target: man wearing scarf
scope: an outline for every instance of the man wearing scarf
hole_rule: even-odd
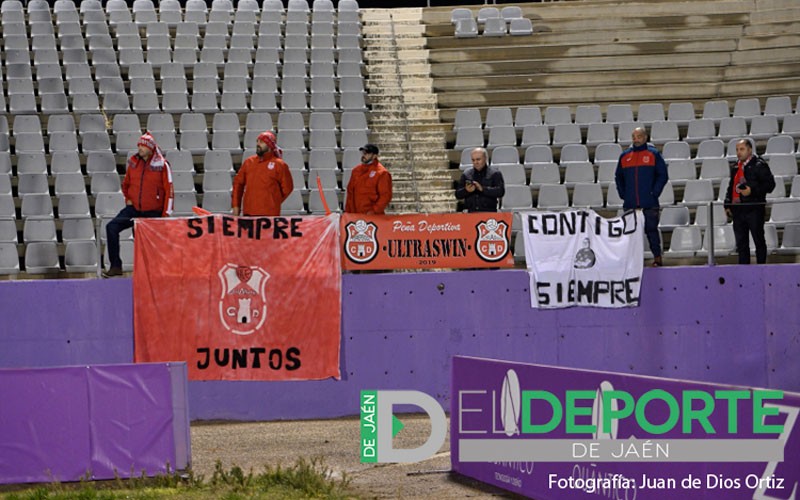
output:
[[[775,187],[775,181],[768,164],[761,158],[753,154],[752,144],[745,138],[736,143],[737,163],[731,167],[731,178],[725,195],[725,207],[727,215],[733,219],[733,225],[739,264],[750,264],[749,234],[752,234],[756,252],[756,263],[761,264],[766,263],[767,249],[764,230],[766,197]]]
[[[109,261],[109,269],[104,273],[104,277],[122,276],[123,272],[119,246],[119,234],[124,230],[133,226],[135,218],[168,216],[172,213],[174,196],[171,171],[170,167],[152,135],[148,132],[141,136],[137,144],[138,152],[128,159],[125,177],[122,184],[122,191],[127,205],[106,226]]]
[[[281,211],[281,205],[294,189],[292,177],[288,166],[282,159],[282,150],[277,147],[275,134],[267,130],[259,135],[256,142],[256,155],[246,158],[233,181],[232,207],[233,215],[254,216],[279,216]]]

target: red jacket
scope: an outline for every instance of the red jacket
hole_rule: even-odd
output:
[[[369,212],[380,215],[385,214],[385,210],[392,198],[392,176],[384,166],[376,160],[369,164],[359,164],[352,171],[348,185],[345,206],[345,213],[360,213],[365,214]]]
[[[233,181],[232,208],[242,207],[241,215],[254,216],[279,216],[282,202],[287,198],[294,188],[293,181],[288,165],[281,159],[274,156],[271,152],[267,152],[261,158],[256,155],[246,158]]]
[[[162,156],[153,155],[147,163],[136,153],[128,159],[125,177],[122,184],[122,190],[126,203],[130,202],[135,209],[140,212],[161,210],[163,216],[169,216],[173,211],[174,195],[170,165]]]

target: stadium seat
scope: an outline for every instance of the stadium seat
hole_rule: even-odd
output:
[[[529,125],[542,125],[542,117],[540,108],[537,106],[524,106],[516,109],[514,119],[514,125],[516,129],[520,131]]]
[[[665,259],[691,257],[702,248],[702,237],[700,228],[696,226],[680,226],[674,228],[672,234],[670,242],[670,247],[663,254]]]
[[[791,224],[787,224],[784,228],[780,247],[777,249],[777,253],[781,255],[795,255],[800,254],[800,223],[795,223]]]
[[[505,187],[505,194],[501,201],[501,210],[506,211],[522,210],[532,208],[532,200],[530,188],[524,185],[509,185]]]
[[[67,272],[82,273],[95,273],[98,269],[98,264],[97,247],[95,241],[84,241],[76,240],[76,241],[67,241],[65,251],[65,268]]]
[[[686,137],[684,137],[684,141],[691,144],[698,143],[704,140],[713,138],[717,135],[715,127],[714,121],[709,119],[697,119],[689,121]]]
[[[646,103],[640,105],[637,111],[637,117],[636,121],[640,124],[643,124],[649,126],[657,122],[661,122],[666,121],[663,104],[659,103]]]
[[[670,103],[667,113],[667,120],[676,123],[680,126],[687,126],[690,122],[696,118],[693,104],[690,102],[677,102],[675,103]]]
[[[563,209],[569,207],[569,202],[566,185],[560,184],[544,184],[539,187],[537,202],[537,207],[541,209]]]
[[[735,252],[736,247],[735,240],[732,224],[723,224],[725,225],[714,226],[710,232],[707,228],[703,232],[703,240],[701,249],[696,252],[696,256],[701,257],[707,256],[710,248],[710,235],[713,231],[714,240],[713,249],[714,256],[719,257],[727,256]]]
[[[0,275],[14,275],[19,274],[20,270],[18,252],[16,243],[8,242],[0,242]]]
[[[25,271],[30,274],[41,274],[56,273],[61,270],[59,262],[57,246],[55,242],[33,242],[27,244],[25,248]]]
[[[477,24],[475,20],[471,18],[467,19],[460,19],[456,22],[455,29],[455,38],[474,38],[478,36],[478,28]]]
[[[667,162],[668,176],[673,185],[678,186],[685,185],[687,181],[693,180],[697,179],[696,167],[694,162],[691,160],[672,160]]]
[[[589,183],[578,183],[573,186],[572,201],[572,207],[583,208],[602,209],[604,205],[604,200],[602,188],[601,184]]]
[[[704,228],[708,226],[709,218],[708,204],[703,204],[696,207],[694,223],[696,225]],[[713,203],[713,225],[717,226],[727,224],[727,218],[723,204],[719,203]]]
[[[778,117],[783,117],[792,114],[792,109],[791,98],[788,96],[771,96],[766,99],[763,115],[774,115]]]
[[[719,129],[718,138],[726,142],[732,139],[747,136],[747,123],[743,117],[727,117],[720,120],[719,125]]]
[[[684,206],[668,206],[663,208],[662,208],[659,221],[659,229],[664,230],[668,230],[670,231],[676,227],[689,225],[690,219],[690,215],[688,207]]]
[[[699,179],[709,179],[715,184],[719,184],[721,179],[729,177],[730,173],[728,162],[726,158],[708,158],[703,160],[700,170]]]
[[[714,191],[712,182],[709,180],[691,180],[686,182],[682,204],[689,206],[694,206],[706,203],[714,200]]]
[[[560,184],[561,182],[559,165],[553,163],[535,163],[530,170],[530,184],[531,188],[540,186],[544,184]]]
[[[704,105],[702,118],[712,120],[716,123],[720,122],[724,118],[731,117],[728,102],[724,100],[719,100],[717,101],[706,101]]]
[[[531,35],[533,32],[533,26],[531,20],[527,18],[516,18],[509,21],[509,34],[513,36],[522,36]]]

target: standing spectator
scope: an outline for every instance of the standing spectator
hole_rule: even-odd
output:
[[[135,217],[159,217],[172,215],[174,196],[171,169],[156,141],[148,132],[141,136],[137,144],[138,152],[128,159],[125,177],[122,184],[122,191],[127,205],[106,226],[109,269],[102,274],[105,278],[119,276],[123,274],[120,256],[119,236],[122,231],[133,226]]]
[[[752,145],[748,140],[742,139],[736,143],[736,151],[738,162],[731,169],[731,177],[725,197],[725,204],[726,214],[732,218],[739,264],[750,264],[749,234],[752,234],[755,246],[757,263],[762,264],[766,262],[767,251],[764,228],[766,195],[775,189],[775,180],[768,164],[761,158],[753,154]]]
[[[372,215],[383,215],[392,198],[392,178],[390,172],[378,161],[379,149],[375,144],[367,144],[359,149],[362,154],[361,163],[353,168],[346,192],[345,212]]]
[[[233,215],[256,216],[279,216],[281,211],[281,205],[294,189],[292,177],[288,166],[282,159],[282,150],[276,146],[276,136],[269,130],[258,135],[256,143],[256,155],[247,158],[242,164],[233,182],[232,205]]]
[[[662,263],[662,251],[658,227],[660,215],[659,198],[668,180],[668,171],[664,160],[656,148],[647,144],[649,137],[644,127],[637,127],[632,132],[632,146],[624,151],[620,156],[615,173],[616,187],[619,195],[624,201],[623,206],[624,210],[643,209],[645,221],[645,232],[651,250],[654,256],[653,267],[660,267]]]
[[[467,212],[497,212],[499,199],[503,197],[505,193],[504,180],[502,174],[496,169],[487,165],[488,157],[486,149],[478,147],[472,150],[471,154],[472,168],[468,168],[461,176],[455,194],[457,199],[464,200],[464,206]]]

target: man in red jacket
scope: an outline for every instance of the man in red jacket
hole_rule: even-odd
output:
[[[362,156],[362,163],[353,168],[346,192],[345,213],[351,213],[372,214],[383,215],[392,198],[392,178],[390,173],[378,160],[379,148],[373,144],[367,144],[360,149]]]
[[[122,191],[127,205],[106,225],[109,268],[103,275],[107,277],[121,276],[123,272],[119,246],[119,234],[124,230],[133,226],[135,218],[168,216],[172,214],[174,196],[171,171],[170,167],[152,135],[145,133],[137,142],[138,152],[129,158],[126,168],[126,174],[122,184]]]
[[[288,166],[282,159],[282,150],[277,147],[275,134],[267,130],[259,135],[256,142],[256,155],[246,158],[233,181],[232,207],[233,215],[256,216],[279,216],[281,211],[281,205],[294,189],[292,177]]]

